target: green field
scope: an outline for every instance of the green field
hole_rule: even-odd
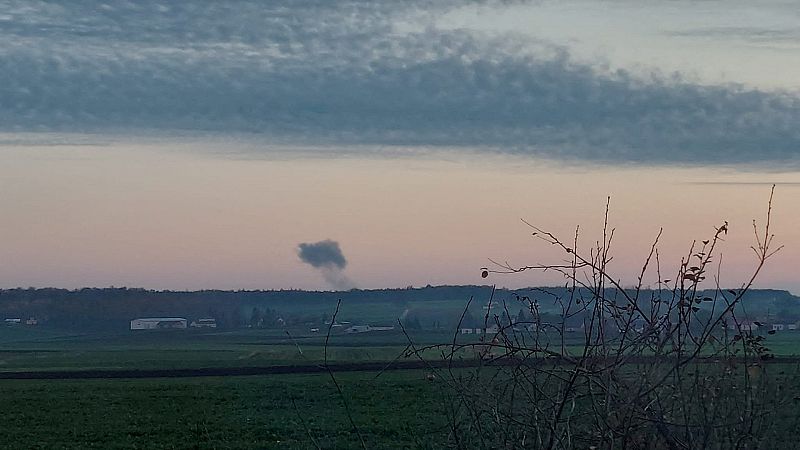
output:
[[[288,334],[279,330],[243,330],[228,332],[205,332],[192,330],[128,332],[116,334],[89,334],[85,335],[0,326],[0,371],[106,369],[164,369],[259,366],[318,363],[324,360],[325,335],[297,332]],[[328,347],[328,360],[337,362],[390,361],[402,354],[409,340],[400,330],[352,335],[332,335]],[[448,342],[453,338],[449,332],[417,332],[412,339],[418,343]]]
[[[341,449],[360,448],[360,438],[369,449],[441,448],[453,445],[449,432],[447,385],[441,380],[427,380],[425,371],[409,371],[341,373],[335,376],[343,391],[341,397],[327,374],[238,377],[204,377],[181,379],[109,380],[8,380],[0,382],[0,395],[3,400],[0,421],[4,426],[0,448],[71,449],[89,448],[110,449],[171,449],[188,448],[211,449],[312,448]],[[770,434],[769,441],[784,448],[791,448],[793,434],[800,423],[796,402],[794,407],[775,408],[773,419],[777,432]],[[787,391],[797,391],[797,369],[774,365]],[[347,401],[358,435],[349,421],[343,401]]]
[[[204,377],[181,379],[105,380],[0,380],[0,394],[3,401],[0,417],[4,433],[1,448],[312,448],[314,439],[321,448],[351,448],[359,444],[346,415],[341,398],[327,373],[247,377]],[[284,365],[323,361],[324,336],[308,334],[289,337],[284,331],[244,330],[233,332],[155,332],[83,335],[28,328],[0,327],[0,371],[41,371],[97,369],[155,369]],[[420,448],[443,439],[440,404],[434,400],[434,387],[419,370],[381,373],[363,372],[336,374],[360,432],[370,448]],[[389,361],[400,355],[408,339],[400,332],[379,334],[332,337],[328,358],[336,362]],[[427,342],[441,337],[435,333],[421,334]]]
[[[108,334],[87,334],[65,333],[42,329],[15,327],[0,327],[0,371],[112,369],[183,369],[217,367],[241,367],[312,364],[324,361],[325,333],[310,333],[306,330],[282,330],[248,329],[232,331],[200,331],[194,330],[127,332]],[[409,335],[416,345],[453,342],[453,331],[409,331],[408,337],[399,330],[351,335],[332,334],[328,348],[328,361],[335,362],[390,361],[401,356],[409,343]],[[766,344],[778,356],[791,357],[800,355],[800,332],[784,332],[768,336]],[[579,335],[568,341],[569,349],[579,351]],[[476,337],[457,335],[458,342],[475,341]],[[430,351],[425,356],[434,359],[439,358],[438,352]],[[459,356],[466,358],[473,356],[465,350]]]
[[[3,406],[0,410],[0,423],[4,424],[1,448],[197,448],[220,449],[261,448],[313,448],[312,436],[322,448],[353,448],[359,445],[357,434],[353,433],[341,400],[327,375],[205,378],[170,380],[111,380],[3,381],[0,385]],[[369,448],[416,448],[441,445],[446,437],[444,417],[437,401],[435,387],[417,371],[385,373],[376,379],[376,373],[344,374],[337,376],[352,410],[354,420]]]
[[[368,448],[439,448],[449,443],[446,386],[441,378],[429,381],[426,370],[404,370],[400,371],[336,373],[344,395],[340,396],[328,373],[235,377],[216,377],[84,380],[0,380],[2,438],[0,448],[209,448],[352,448],[361,446],[345,411],[344,399]],[[301,330],[290,331],[247,329],[232,331],[185,331],[102,334],[79,334],[32,328],[0,327],[0,372],[102,369],[168,369],[315,364],[323,360],[325,335]],[[331,362],[391,361],[400,355],[408,342],[408,336],[396,331],[355,335],[332,334],[327,354]],[[780,333],[768,336],[767,345],[779,356],[800,355],[800,333]],[[789,390],[797,390],[797,364],[779,364],[769,367]],[[452,331],[424,331],[411,335],[416,343],[452,342]],[[798,407],[784,408],[775,417],[789,428],[798,423]],[[466,352],[457,357],[475,357]]]

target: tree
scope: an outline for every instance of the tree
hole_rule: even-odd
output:
[[[530,322],[530,318],[528,314],[526,312],[524,308],[521,308],[517,314],[515,322],[521,324],[526,324]]]
[[[263,319],[261,311],[256,307],[253,307],[251,314],[250,321],[250,326],[254,328],[256,328],[261,327],[263,323]]]
[[[421,323],[417,315],[413,314],[414,315],[407,315],[404,321],[404,327],[408,329],[417,330],[422,329]]]

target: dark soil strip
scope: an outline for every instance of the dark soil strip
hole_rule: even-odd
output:
[[[288,365],[284,366],[234,367],[183,369],[123,370],[112,370],[32,371],[0,372],[0,379],[34,380],[61,379],[112,379],[213,377],[291,374],[310,374],[328,372],[324,365]],[[464,368],[481,366],[510,366],[521,362],[507,359],[491,361],[465,360],[451,361],[399,361],[391,362],[333,363],[328,366],[334,372],[346,372],[423,369],[432,368]],[[773,359],[763,362],[771,364],[800,364],[800,357],[786,357]],[[530,359],[523,363],[532,365],[547,364],[559,364],[555,359]],[[636,361],[629,360],[627,364],[648,363],[653,361],[643,361],[650,358],[639,357]],[[698,359],[697,363],[721,363],[715,359]]]
[[[184,369],[121,370],[108,370],[36,371],[0,372],[0,380],[5,379],[108,379],[131,378],[171,378],[204,377],[248,376],[261,375],[326,373],[327,369],[322,365],[292,365],[289,366],[231,367]],[[392,363],[383,362],[343,363],[329,364],[330,369],[335,372],[345,372],[420,369],[430,367],[444,367],[448,366],[440,361],[428,363],[420,361],[404,361]],[[469,367],[477,365],[478,361],[453,362],[452,367]]]

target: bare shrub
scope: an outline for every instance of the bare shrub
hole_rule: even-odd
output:
[[[529,295],[501,301],[489,298],[480,339],[464,340],[456,330],[451,343],[416,347],[410,337],[408,355],[430,362],[421,355],[437,350],[446,364],[430,364],[429,372],[440,382],[450,421],[450,441],[458,448],[594,448],[623,449],[764,448],[780,431],[775,415],[781,406],[794,400],[768,363],[774,358],[763,338],[741,319],[741,302],[764,266],[777,251],[770,228],[773,186],[763,227],[753,223],[756,241],[752,248],[757,258],[752,275],[736,289],[723,289],[719,284],[719,248],[730,224],[722,223],[707,240],[693,243],[673,275],[662,277],[658,248],[661,233],[655,238],[633,288],[624,288],[617,277],[607,270],[614,229],[609,227],[607,205],[602,239],[585,252],[580,249],[578,230],[569,241],[529,224],[538,240],[562,250],[566,260],[557,263],[519,267],[493,261],[494,266],[481,269],[483,276],[531,271],[558,271],[568,280],[563,288],[537,289]],[[555,320],[540,311],[545,301],[559,309]],[[477,357],[477,367],[465,369],[459,360]],[[655,279],[656,288],[645,288],[644,281],[648,274]],[[524,314],[510,314],[522,306]]]

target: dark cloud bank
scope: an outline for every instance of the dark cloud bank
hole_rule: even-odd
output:
[[[678,77],[637,77],[628,73],[575,63],[565,50],[513,36],[486,36],[464,31],[441,31],[423,19],[441,12],[426,4],[395,6],[394,2],[304,1],[190,3],[173,2],[74,2],[54,3],[7,2],[0,18],[0,129],[7,131],[156,132],[193,131],[256,134],[270,138],[325,144],[389,144],[472,147],[487,151],[590,161],[659,164],[793,164],[800,160],[800,100],[795,94],[754,90],[733,86],[700,86]]]

